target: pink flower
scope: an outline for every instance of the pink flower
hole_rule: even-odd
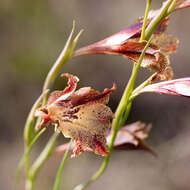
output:
[[[138,92],[136,93],[140,94],[146,92],[151,92],[164,94],[173,95],[188,97],[190,97],[190,77],[186,77],[188,78],[182,78],[174,80],[167,81],[165,82],[161,82],[149,85],[142,89]]]

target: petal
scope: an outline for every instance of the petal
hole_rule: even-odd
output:
[[[133,61],[137,62],[147,42],[138,42],[141,34],[141,29],[143,21],[143,18],[141,18],[133,25],[101,41],[95,43],[91,45],[81,48],[74,53],[74,56],[77,56],[89,54],[105,54],[122,55],[127,58],[131,59]],[[141,66],[150,70],[158,73],[157,79],[164,80],[171,80],[173,75],[172,70],[169,74],[165,70],[168,66],[170,62],[168,54],[172,53],[176,51],[178,47],[178,40],[174,37],[172,35],[168,35],[164,33],[167,29],[168,25],[169,16],[163,20],[155,31],[153,35],[153,39],[150,46],[146,52]],[[150,11],[148,18],[147,26],[159,11],[160,10]]]
[[[65,100],[70,96],[72,95],[75,90],[77,86],[77,84],[79,81],[78,77],[72,75],[67,73],[64,73],[60,76],[65,77],[69,78],[68,79],[68,86],[62,91],[55,91],[51,93],[48,99],[47,104],[48,105],[53,104],[51,103],[55,103],[59,101]]]
[[[112,119],[113,115],[112,110],[111,112],[110,108],[103,104],[97,103],[92,104],[86,105],[86,104],[75,107],[78,111],[78,112],[74,114],[75,118],[70,118],[70,114],[67,119],[66,115],[60,122],[60,127],[64,135],[73,139],[75,143],[76,147],[74,154],[75,156],[78,155],[84,151],[91,149],[93,151],[98,154],[105,155],[107,151],[106,141],[106,137],[107,131],[110,127],[110,119]]]
[[[56,147],[55,152],[58,153],[65,153],[66,151],[69,147],[69,144],[71,143],[67,143],[60,145]],[[70,147],[70,150],[73,151],[74,149],[74,143],[72,143]]]
[[[180,10],[178,9],[186,8],[190,6],[190,0],[178,0],[176,3],[175,10]]]
[[[117,54],[117,50],[115,53],[115,48],[118,49],[118,46],[123,45],[130,39],[138,38],[139,39],[141,35],[141,33],[143,22],[143,17],[139,18],[141,19],[137,19],[137,20],[134,24],[123,30],[100,41],[84,47],[79,49],[80,50],[75,51],[73,57],[77,56],[89,54]],[[154,32],[154,34],[158,36],[159,35],[165,32],[166,32],[168,26],[169,16],[162,20],[160,24]],[[161,9],[156,9],[158,10],[154,10],[150,11],[148,17],[147,22],[147,26],[149,25],[153,18],[157,15],[160,10]],[[130,51],[129,46],[126,46],[125,52],[128,51]]]
[[[141,93],[148,92],[160,93],[162,94],[175,95],[179,96],[190,97],[190,78],[182,78],[180,79],[172,80],[164,82],[157,83],[147,86],[140,91],[139,94]]]
[[[116,147],[125,144],[132,144],[137,146],[138,145],[140,140],[142,140],[146,139],[151,128],[151,125],[147,125],[147,127],[144,123],[140,122],[136,122],[129,125],[122,127],[119,131],[115,140],[114,145]],[[107,138],[107,143],[109,144],[111,139],[110,138],[110,134]]]
[[[88,103],[88,104],[92,103],[96,103],[107,104],[109,100],[109,96],[115,89],[116,91],[116,84],[114,83],[112,88],[110,89],[106,88],[103,93],[101,93],[89,87],[85,87],[80,89],[74,93],[71,97],[71,102],[73,106],[76,106]]]
[[[142,27],[142,22],[138,22],[140,23],[137,23],[109,37],[108,37],[105,39],[85,47],[78,49],[80,50],[75,51],[73,57],[77,56],[89,54],[100,54],[109,53],[109,52],[110,47],[122,44],[124,43],[133,36],[141,31]],[[106,51],[107,49],[108,51]]]
[[[143,140],[147,138],[151,128],[152,128],[152,126],[151,124],[147,125],[141,122],[136,122],[129,125],[127,125],[121,128],[118,133],[114,143],[114,149],[119,150],[143,150],[149,152],[155,156],[157,156],[156,152],[149,146]],[[110,139],[110,134],[107,138],[107,143],[109,143]]]

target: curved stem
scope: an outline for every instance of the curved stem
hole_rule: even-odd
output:
[[[26,159],[28,159],[28,156],[31,150],[31,149],[41,135],[45,132],[46,128],[43,128],[33,139],[26,149],[23,156],[22,157],[17,168],[15,180],[15,190],[16,190],[17,184],[19,183],[20,173]],[[28,173],[29,176],[29,171],[27,171]]]
[[[48,74],[45,80],[43,87],[43,91],[49,88],[50,88],[50,86],[55,78],[56,78],[57,74],[60,70],[64,63],[69,59],[71,51],[70,52],[71,48],[71,45],[74,33],[75,28],[75,24],[73,21],[73,27],[68,39],[64,48],[56,61],[53,65]]]
[[[26,190],[33,190],[36,176],[37,175],[39,170],[45,162],[51,155],[54,147],[55,145],[56,140],[59,135],[59,133],[54,133],[50,139],[41,153],[37,159],[33,164],[31,167],[30,171],[29,176],[26,181]]]
[[[36,101],[32,107],[28,116],[26,122],[24,129],[24,138],[26,145],[26,146],[31,143],[32,137],[32,135],[35,135],[31,132],[33,132],[33,128],[35,121],[34,114],[36,110],[39,106],[45,96],[48,94],[49,90],[45,90]]]
[[[148,15],[150,8],[152,0],[147,0],[145,14],[143,23],[142,30],[141,34],[140,41],[143,41],[145,38],[145,32],[147,21]]]
[[[42,166],[45,161],[51,156],[53,149],[55,145],[56,140],[59,135],[60,134],[55,132],[50,139],[41,153],[37,159],[31,167],[30,172],[30,176],[33,180],[35,178],[39,170]]]
[[[134,68],[129,81],[123,94],[119,104],[115,113],[115,119],[113,119],[112,124],[112,129],[111,140],[109,146],[109,153],[104,160],[99,170],[91,177],[89,181],[83,184],[81,184],[75,188],[73,189],[76,190],[83,190],[91,183],[101,176],[104,172],[107,167],[113,148],[115,139],[118,131],[121,126],[120,120],[121,122],[122,115],[127,107],[129,98],[132,92],[133,87],[141,64],[144,56],[148,47],[149,47],[151,40],[151,38],[147,43],[143,50],[141,54],[138,62]],[[131,107],[129,105],[128,110],[125,111],[128,113],[127,116],[129,115],[130,109]]]
[[[148,26],[145,31],[145,40],[148,40],[154,31],[161,22],[167,15],[167,12],[170,6],[175,0],[168,0],[165,4],[161,9],[159,13],[158,13],[156,17],[154,17]]]
[[[72,142],[72,141],[71,139],[68,147],[65,153],[59,168],[57,173],[55,182],[53,188],[53,190],[59,190],[60,185],[61,181],[61,178],[65,164],[68,158],[69,153]]]
[[[138,97],[138,92],[146,86],[150,84],[151,84],[152,80],[157,74],[158,73],[155,73],[152,75],[146,80],[135,89],[134,90],[131,95],[129,99],[129,101],[132,101],[137,95]]]
[[[42,92],[46,93],[45,94],[45,95],[39,97],[39,98],[33,106],[27,119],[24,131],[24,139],[26,144],[25,146],[25,150],[27,150],[28,146],[29,143],[30,145],[30,141],[35,140],[32,135],[37,133],[36,127],[33,127],[35,126],[33,125],[38,126],[40,119],[35,120],[34,115],[36,109],[39,105],[43,98],[43,102],[42,105],[45,105],[48,95],[49,94],[45,92],[49,89],[52,83],[55,79],[58,73],[63,65],[71,57],[78,40],[82,32],[82,29],[77,35],[73,41],[73,39],[75,27],[75,23],[73,21],[73,27],[65,46],[60,55],[50,70],[46,78],[44,83]],[[29,157],[28,153],[25,157],[25,161],[26,175],[27,180],[26,181],[26,189],[28,190],[32,190],[34,185],[34,181],[37,174],[40,168],[51,154],[52,151],[56,141],[58,134],[54,134],[51,138],[46,146],[38,158],[34,163],[30,169],[29,161]]]

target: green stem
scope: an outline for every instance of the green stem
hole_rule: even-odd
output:
[[[135,89],[134,90],[131,95],[129,99],[129,101],[132,101],[137,95],[138,97],[138,92],[146,86],[150,84],[151,84],[152,80],[157,74],[158,73],[155,73],[151,76],[141,84]]]
[[[26,146],[31,143],[33,133],[33,128],[35,121],[34,115],[35,111],[40,105],[40,104],[42,101],[44,97],[45,96],[47,95],[49,90],[45,90],[36,101],[32,107],[30,112],[27,118],[26,123],[24,129],[24,140],[26,144]]]
[[[30,178],[27,178],[26,182],[25,187],[26,190],[33,190],[34,188],[34,180]]]
[[[92,177],[89,181],[76,187],[75,190],[83,190],[91,183],[101,176],[104,172],[107,167],[111,154],[116,136],[119,129],[124,123],[126,121],[131,109],[132,101],[129,101],[134,85],[139,69],[146,51],[150,44],[151,40],[150,38],[152,34],[156,28],[164,18],[167,14],[168,9],[173,1],[175,0],[168,0],[161,9],[158,15],[151,21],[146,30],[144,28],[146,28],[147,17],[149,11],[149,7],[146,9],[144,22],[143,24],[141,40],[148,40],[148,41],[145,47],[140,56],[138,63],[133,70],[132,74],[124,92],[122,97],[115,114],[115,118],[112,123],[112,132],[111,141],[109,145],[109,149],[110,153],[109,154],[105,159],[100,168]],[[145,30],[145,35],[143,33],[144,29]],[[123,114],[125,110],[125,114],[123,116]],[[150,6],[150,2],[149,0],[149,4]]]
[[[132,105],[132,101],[128,103],[126,110],[120,122],[120,126],[124,126],[130,113]]]
[[[16,173],[15,182],[15,190],[16,190],[16,188],[19,182],[20,177],[20,173],[25,161],[28,157],[29,153],[30,153],[31,149],[41,135],[45,132],[46,128],[43,128],[42,130],[38,132],[38,133],[33,139],[26,149],[23,156],[22,157],[18,165]]]
[[[148,15],[150,8],[152,0],[147,0],[145,14],[142,28],[141,36],[140,41],[142,42],[145,38],[145,32],[147,21]]]
[[[31,167],[30,171],[29,176],[26,180],[26,190],[33,190],[34,188],[35,179],[37,174],[38,174],[39,170],[45,162],[51,155],[54,147],[55,145],[56,140],[59,134],[60,133],[54,133],[43,150],[37,159]]]
[[[104,172],[107,167],[113,148],[115,139],[118,131],[121,126],[120,120],[128,104],[128,101],[132,91],[136,78],[138,72],[144,56],[148,47],[149,47],[151,40],[151,38],[147,43],[143,50],[141,54],[138,62],[133,71],[129,81],[125,90],[123,94],[117,109],[115,113],[115,119],[113,119],[112,124],[112,131],[111,140],[109,146],[109,153],[104,160],[100,168],[91,178],[87,183],[81,184],[74,189],[75,190],[83,190],[91,183],[101,176]],[[129,112],[131,107],[129,105],[128,109],[130,109],[125,111],[128,113],[127,116],[129,115]]]
[[[59,168],[57,174],[55,182],[53,188],[53,190],[59,190],[60,185],[61,181],[61,178],[65,164],[68,158],[69,153],[72,142],[72,141],[71,139],[68,147],[65,153]]]
[[[167,12],[170,6],[175,0],[168,0],[165,4],[160,10],[160,12],[155,16],[157,17],[154,17],[148,26],[145,31],[145,40],[148,40],[157,27],[166,16],[167,16]]]
[[[45,162],[51,155],[56,142],[56,140],[59,135],[60,134],[55,132],[50,139],[41,153],[37,159],[31,167],[30,172],[30,176],[32,179],[36,179],[35,178],[39,170]]]
[[[50,70],[45,80],[42,92],[46,93],[43,97],[40,96],[38,100],[36,102],[31,110],[29,115],[27,119],[24,131],[24,138],[26,143],[25,148],[26,149],[31,140],[32,140],[33,136],[38,130],[36,130],[36,125],[37,127],[40,121],[39,117],[35,122],[34,114],[36,109],[39,105],[43,99],[42,107],[44,105],[45,105],[48,95],[46,92],[47,89],[49,89],[52,83],[55,79],[58,73],[63,65],[71,57],[78,40],[82,32],[81,30],[77,36],[76,36],[74,40],[73,39],[75,27],[75,23],[73,21],[73,27],[65,46],[60,55]],[[37,174],[40,168],[50,155],[53,149],[56,140],[58,135],[54,134],[51,138],[46,146],[38,158],[30,169],[29,162],[29,156],[27,153],[25,160],[25,166],[27,175],[25,176],[27,177],[26,184],[26,189],[28,190],[32,190],[34,185],[34,181]],[[33,129],[35,124],[35,132]]]
[[[51,85],[55,79],[58,73],[61,69],[62,67],[71,57],[75,48],[79,38],[83,31],[82,29],[75,38],[74,40],[73,40],[75,28],[75,22],[73,22],[73,27],[71,32],[65,45],[65,46],[62,51],[55,63],[54,63],[47,76],[44,83],[43,87],[43,91],[44,91],[52,86]],[[39,117],[36,122],[35,129],[35,131],[37,131],[39,130],[38,127],[41,121],[41,120]],[[42,106],[46,104],[47,100],[48,94],[44,97],[43,101]]]
[[[176,2],[176,0],[174,0],[171,4],[167,11],[167,16],[173,12],[175,8]]]

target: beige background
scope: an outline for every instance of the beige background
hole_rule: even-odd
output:
[[[23,151],[22,133],[25,120],[31,106],[39,95],[45,76],[62,49],[72,26],[72,20],[76,20],[77,31],[83,28],[84,32],[79,40],[78,47],[83,46],[102,39],[130,25],[140,16],[144,15],[145,1],[135,0],[103,0],[99,1],[85,0],[35,0],[31,1],[23,0],[1,0],[0,5],[0,117],[1,130],[0,135],[0,189],[5,190],[12,189],[16,167]],[[152,122],[153,126],[148,142],[159,153],[159,158],[155,159],[152,155],[142,152],[114,152],[108,168],[102,177],[87,189],[92,190],[98,189],[121,190],[190,190],[190,148],[190,116],[190,99],[153,94],[146,94],[139,97],[135,100],[128,123],[140,120],[148,123]],[[110,105],[114,111],[129,77],[132,65],[130,61],[118,56],[91,55],[73,59],[63,67],[63,72],[68,72],[77,75],[80,79],[79,87],[88,86],[101,90],[112,85],[113,81],[117,82],[118,90],[111,95]],[[190,75],[190,54],[189,48],[190,40],[189,36],[190,30],[189,24],[190,8],[175,13],[172,17],[169,27],[169,33],[177,36],[180,40],[179,51],[171,56],[171,64],[175,73],[175,78],[186,77]],[[63,174],[63,190],[72,189],[75,185],[88,179],[100,166],[102,158],[91,153],[86,153],[77,158],[69,160]],[[36,189],[40,190],[51,189],[61,156],[53,155],[41,170],[37,180]],[[37,156],[49,136],[53,133],[53,129],[49,127],[48,131],[32,151],[33,157]],[[141,68],[138,83],[147,77],[150,73]],[[54,89],[63,89],[65,81],[57,79]],[[162,1],[154,0],[153,7],[157,9]],[[59,144],[66,141],[60,137]],[[21,183],[20,190],[25,185]]]

